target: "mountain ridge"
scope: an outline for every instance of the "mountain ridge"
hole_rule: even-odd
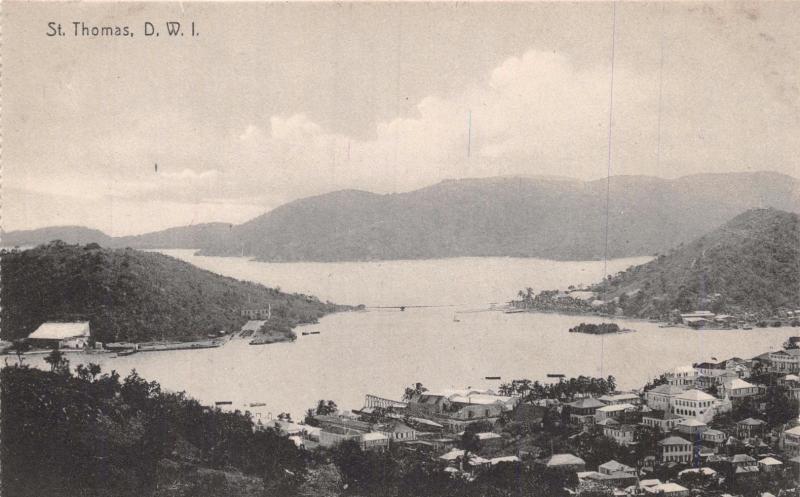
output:
[[[267,261],[346,261],[439,258],[469,256],[535,257],[562,260],[584,260],[649,255],[662,252],[677,244],[688,242],[748,209],[767,206],[800,213],[800,181],[792,177],[769,171],[729,173],[699,173],[672,179],[635,175],[625,175],[589,181],[557,177],[502,176],[486,178],[449,179],[411,192],[380,194],[352,188],[294,200],[241,224],[214,223],[169,229],[141,235],[113,238],[99,232],[106,246],[142,248],[194,248],[204,255],[229,256],[244,255]],[[5,233],[2,241],[43,243],[42,237],[56,233],[49,227],[40,234],[31,231]],[[608,244],[604,234],[608,225]],[[605,217],[607,200],[609,217]]]

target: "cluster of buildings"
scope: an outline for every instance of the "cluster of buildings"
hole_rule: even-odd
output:
[[[355,441],[365,450],[385,450],[396,448],[438,461],[447,472],[468,477],[499,463],[528,461],[556,470],[576,473],[580,484],[610,488],[617,495],[664,495],[681,497],[689,495],[693,474],[718,482],[754,478],[767,474],[786,475],[800,470],[800,419],[773,426],[758,414],[738,420],[732,417],[738,405],[756,406],[755,412],[765,410],[768,389],[778,385],[794,399],[800,399],[800,372],[797,349],[789,348],[746,359],[735,357],[723,361],[703,362],[666,371],[656,386],[643,391],[615,392],[600,396],[586,395],[571,399],[542,399],[534,403],[522,401],[520,396],[501,396],[490,390],[469,389],[416,392],[403,402],[367,394],[363,407],[353,412],[314,416],[314,427],[275,420],[274,425],[300,445],[333,447],[345,440]],[[510,423],[524,424],[536,431],[544,430],[547,422],[568,426],[568,445],[574,453],[555,453],[547,448],[522,446],[518,436],[499,428]],[[629,455],[588,468],[581,455],[581,436],[593,442],[599,435],[615,441],[619,446],[630,448]],[[629,459],[646,435],[650,437],[645,454],[634,469]],[[474,433],[478,449],[465,450],[461,438],[466,429]],[[769,377],[770,386],[759,383]]]

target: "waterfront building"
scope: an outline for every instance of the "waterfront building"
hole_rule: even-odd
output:
[[[685,464],[690,464],[693,459],[693,443],[677,436],[670,436],[658,442],[660,450],[661,462],[666,463],[673,462]]]
[[[42,324],[32,333],[27,337],[34,347],[48,348],[71,349],[84,349],[88,346],[91,332],[90,324],[87,320],[82,322],[46,322]]]
[[[790,349],[788,350],[782,350],[771,352],[769,354],[769,369],[771,372],[775,372],[783,374],[796,373],[800,372],[800,349]]]
[[[672,412],[680,416],[687,417],[692,417],[698,420],[706,423],[711,421],[714,416],[714,410],[716,398],[708,394],[698,390],[692,389],[674,396],[671,400],[671,408]]]
[[[450,390],[438,393],[424,392],[413,397],[408,403],[407,411],[418,416],[429,419],[444,426],[448,431],[455,432],[463,431],[466,426],[480,421],[495,422],[500,418],[501,414],[513,408],[520,398],[494,395],[492,391],[464,390]]]

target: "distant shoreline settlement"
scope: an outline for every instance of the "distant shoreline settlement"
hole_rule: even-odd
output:
[[[140,352],[168,351],[173,350],[189,350],[220,347],[232,340],[249,340],[249,345],[262,345],[274,343],[295,341],[298,337],[292,329],[276,329],[270,326],[271,306],[263,309],[242,309],[241,314],[249,320],[239,329],[232,332],[222,330],[215,334],[210,334],[207,339],[186,341],[168,340],[140,342],[116,342],[102,343],[93,339],[90,321],[49,321],[42,324],[25,338],[11,342],[5,341],[0,342],[0,353],[35,354],[47,353],[56,348],[65,352],[114,353],[120,356],[125,356]],[[319,334],[318,331],[303,334]]]
[[[697,329],[732,330],[788,326],[800,327],[800,309],[780,308],[770,313],[763,312],[749,312],[738,310],[728,312],[707,310],[703,309],[686,311],[675,309],[657,316],[630,316],[625,314],[619,297],[607,300],[601,299],[601,293],[589,287],[571,287],[567,290],[545,290],[536,294],[531,288],[518,292],[518,300],[512,300],[506,312],[538,312],[581,315],[592,315],[609,318],[647,319],[652,322],[661,322],[663,327],[681,327]],[[717,295],[711,297],[722,297]]]
[[[366,394],[363,407],[341,412],[333,401],[322,400],[297,423],[285,412],[274,418],[257,406],[218,405],[224,409],[249,411],[259,428],[274,428],[303,449],[332,448],[346,441],[357,444],[365,451],[399,451],[437,465],[454,478],[472,479],[498,464],[531,465],[566,475],[573,496],[600,489],[608,495],[664,495],[671,496],[748,494],[754,488],[779,495],[795,484],[800,467],[800,422],[797,405],[800,398],[800,337],[792,337],[785,348],[746,359],[735,357],[713,363],[707,362],[671,369],[635,391],[617,391],[614,378],[559,378],[547,384],[523,379],[502,383],[498,389],[463,389],[429,390],[420,383],[408,387],[400,400]]]

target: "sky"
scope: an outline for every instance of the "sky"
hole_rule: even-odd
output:
[[[295,199],[348,188],[384,193],[410,191],[445,179],[505,175],[553,175],[590,180],[612,175],[642,174],[670,178],[701,172],[773,170],[798,177],[800,167],[800,29],[800,2],[751,3],[611,3],[281,4],[54,4],[5,2],[3,10],[3,135],[2,224],[5,231],[76,223],[120,236],[209,221],[242,222]],[[130,38],[46,37],[48,21],[71,28],[73,20],[99,26],[128,25],[135,34]],[[199,36],[176,39],[143,37],[145,20],[159,27],[172,20],[195,24]]]

